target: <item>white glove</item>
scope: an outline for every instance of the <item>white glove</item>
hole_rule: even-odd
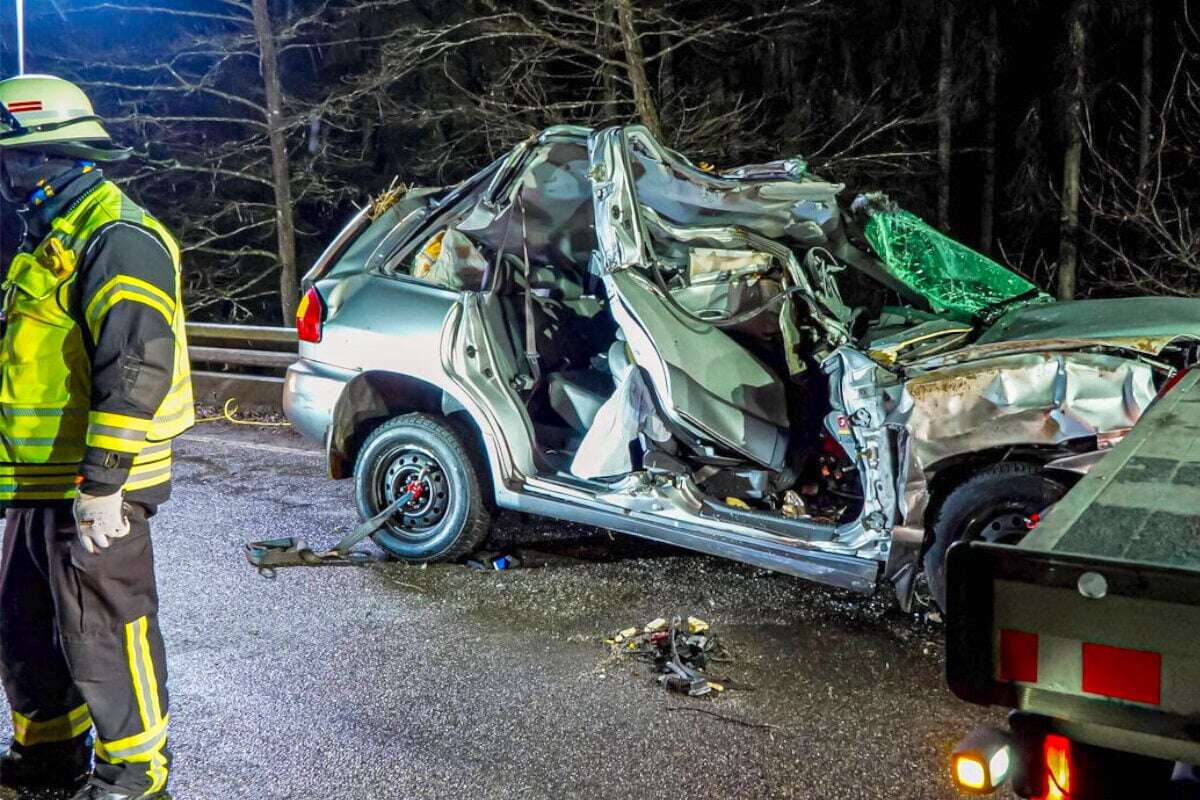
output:
[[[119,491],[107,496],[95,496],[80,491],[75,499],[73,510],[80,542],[87,552],[94,553],[99,549],[107,548],[112,540],[126,536],[131,530],[124,512],[123,501],[123,492]]]

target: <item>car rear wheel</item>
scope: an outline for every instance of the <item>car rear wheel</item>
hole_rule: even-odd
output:
[[[424,414],[406,414],[385,423],[370,435],[359,452],[354,471],[356,500],[360,515],[366,519],[384,510],[406,491],[414,488],[418,496],[394,513],[371,538],[383,549],[397,558],[414,563],[451,560],[470,554],[483,542],[488,532],[490,515],[480,486],[484,476],[480,475],[463,439],[444,419]]]
[[[1037,465],[1018,462],[1007,462],[985,468],[950,491],[936,513],[932,525],[932,542],[924,557],[925,578],[936,603],[944,612],[946,600],[946,556],[951,545],[960,540],[1015,544],[1027,534],[1036,515],[1042,514],[1066,493],[1068,487],[1045,475]]]

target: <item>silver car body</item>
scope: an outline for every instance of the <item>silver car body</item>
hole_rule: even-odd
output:
[[[287,373],[286,414],[305,434],[325,442],[332,477],[348,477],[365,432],[382,420],[411,411],[454,416],[468,425],[485,457],[497,506],[613,529],[769,568],[866,594],[888,578],[907,599],[927,534],[926,508],[940,475],[1023,453],[1052,469],[1082,473],[1140,417],[1174,367],[1173,348],[1200,335],[1200,303],[1153,298],[1033,305],[1002,317],[984,333],[934,320],[882,332],[866,345],[852,335],[853,314],[839,294],[831,260],[802,264],[785,241],[834,252],[840,186],[809,176],[795,159],[712,174],[661,146],[640,126],[593,130],[551,128],[451,191],[411,191],[393,207],[364,209],[321,257],[309,277],[326,305],[321,342],[301,344],[300,359]],[[818,334],[810,348],[829,385],[826,430],[854,460],[862,490],[862,510],[853,520],[790,519],[731,506],[707,495],[689,476],[639,473],[617,482],[576,481],[539,463],[536,426],[522,400],[522,356],[501,343],[502,300],[486,286],[459,288],[431,283],[398,271],[450,217],[467,237],[493,237],[496,222],[522,202],[523,190],[577,220],[586,213],[595,232],[592,252],[574,251],[572,239],[522,229],[523,247],[549,260],[588,261],[597,307],[611,315],[672,429],[738,454],[763,469],[779,470],[787,443],[786,423],[770,419],[783,390],[778,379],[716,328],[679,326],[678,317],[644,269],[659,240],[773,252],[788,269],[796,289],[785,301],[800,303]],[[545,162],[552,147],[586,147],[587,163],[557,170]],[[549,220],[545,231],[565,230],[563,220]]]

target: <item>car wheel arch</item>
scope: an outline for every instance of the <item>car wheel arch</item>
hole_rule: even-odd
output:
[[[998,464],[1017,462],[1042,467],[1072,452],[1057,446],[1025,445],[990,448],[939,462],[926,470],[928,502],[923,515],[922,524],[925,530],[925,542],[921,555],[932,544],[932,523],[937,517],[939,507],[954,490],[980,472]],[[1048,476],[1070,488],[1080,476],[1076,471],[1051,469],[1046,472]]]
[[[326,442],[330,475],[338,479],[351,477],[358,452],[371,433],[389,420],[407,413],[423,413],[444,418],[452,422],[475,448],[485,470],[495,480],[494,466],[496,462],[480,419],[459,397],[442,387],[410,375],[380,370],[365,371],[347,383],[334,406]]]

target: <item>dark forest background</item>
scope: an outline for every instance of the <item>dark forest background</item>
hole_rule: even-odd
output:
[[[638,120],[691,159],[725,166],[801,154],[818,174],[847,183],[846,202],[858,191],[881,189],[943,229],[1064,296],[1141,293],[1200,295],[1200,14],[1185,0],[724,0],[359,0],[27,0],[28,71],[55,73],[82,83],[136,159],[112,173],[179,235],[186,248],[187,299],[196,319],[277,321],[291,317],[300,275],[357,206],[392,184],[443,185],[458,181],[533,132],[560,121],[597,126]],[[4,4],[2,74],[16,73],[14,12]]]

